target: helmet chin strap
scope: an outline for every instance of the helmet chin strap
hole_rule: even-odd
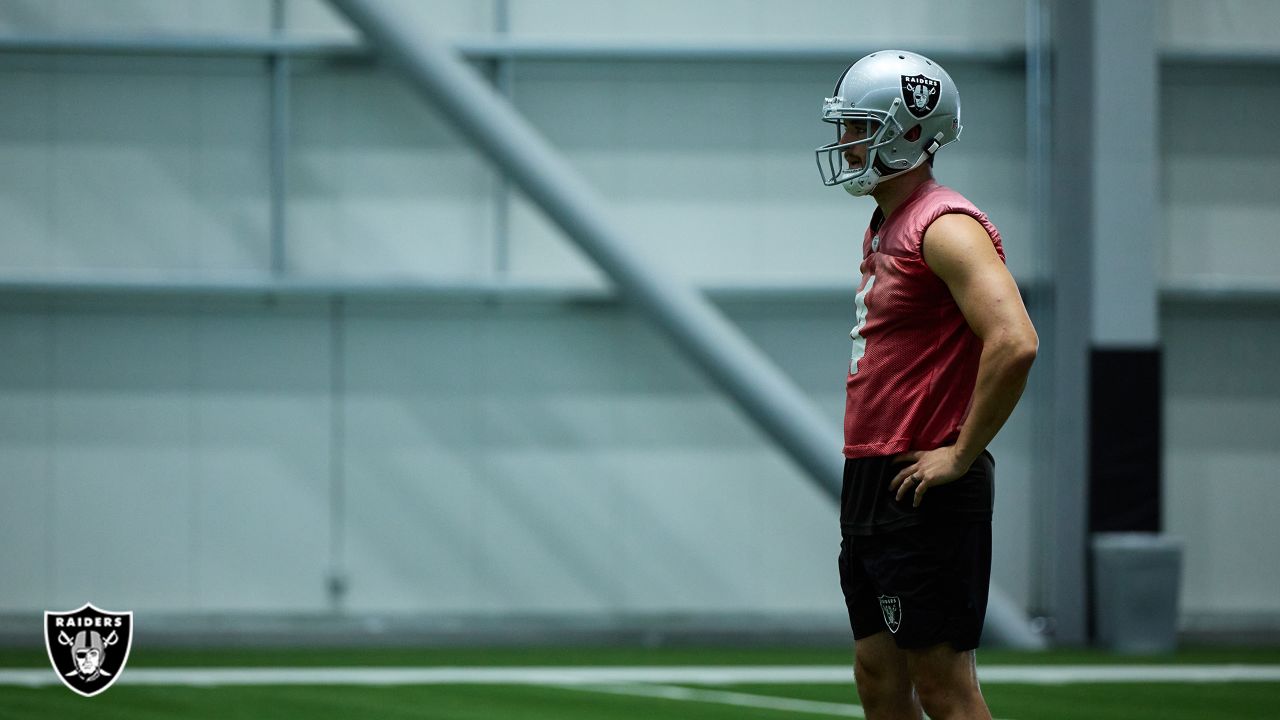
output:
[[[942,132],[938,132],[925,146],[917,161],[909,168],[896,172],[882,172],[891,170],[882,163],[877,152],[868,171],[859,177],[841,184],[851,196],[860,197],[868,195],[882,182],[915,170],[936,154],[941,147],[940,141],[944,136]],[[858,182],[874,174],[875,180],[869,184]]]
[[[867,195],[879,184],[879,180],[873,183],[867,184],[858,182],[865,178],[869,174],[876,171],[870,169],[868,172],[856,179],[845,182],[842,185],[846,192],[855,197],[862,197]]]
[[[855,197],[860,197],[868,195],[881,183],[908,171],[912,168],[898,172],[894,172],[880,160],[877,150],[875,156],[871,161],[870,167],[860,176],[843,184],[844,190]]]

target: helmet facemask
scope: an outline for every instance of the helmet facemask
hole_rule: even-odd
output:
[[[823,120],[835,126],[836,142],[815,149],[818,166],[826,186],[842,185],[851,195],[865,196],[887,177],[913,168],[909,167],[891,167],[885,163],[879,151],[903,134],[904,130],[896,116],[897,100],[888,111],[870,109],[842,108],[843,98],[836,97],[825,99]],[[846,153],[850,152],[860,162],[852,164]],[[847,142],[842,142],[846,135],[852,135],[854,139]],[[864,152],[857,152],[856,148],[865,148]],[[894,165],[902,165],[900,158]]]

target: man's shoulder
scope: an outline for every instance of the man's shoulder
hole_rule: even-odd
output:
[[[933,203],[940,204],[946,206],[955,206],[956,208],[971,209],[980,213],[981,212],[977,205],[966,196],[958,191],[948,186],[940,184],[936,184],[929,192],[929,200]]]
[[[977,217],[965,212],[954,211],[938,215],[925,229],[925,234],[929,237],[946,236],[960,234],[979,234],[985,237],[987,233],[983,224]]]
[[[976,226],[999,247],[1002,243],[999,231],[985,212],[965,196],[952,188],[939,184],[932,191],[929,198],[929,211],[922,219],[920,230],[922,234],[944,232],[972,232]]]
[[[976,229],[983,235],[990,235],[994,240],[996,232],[985,213],[963,195],[948,187],[939,185],[931,191],[919,209],[916,220],[915,230],[922,240],[940,235],[964,234],[971,233]]]

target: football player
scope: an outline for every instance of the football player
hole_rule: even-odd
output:
[[[951,76],[935,62],[913,52],[888,50],[871,53],[846,69],[822,107],[822,120],[835,126],[836,141],[815,150],[824,184],[876,199],[877,207],[864,234],[847,381],[839,570],[855,644],[855,682],[870,720],[909,718],[991,718],[976,677],[975,655],[984,623],[990,575],[994,461],[987,448],[1018,402],[1037,352],[1038,338],[1005,262],[1001,236],[985,214],[959,193],[936,182],[931,172],[936,154],[961,135],[960,98]]]

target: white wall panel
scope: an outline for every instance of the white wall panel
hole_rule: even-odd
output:
[[[53,372],[48,362],[53,344],[52,324],[45,313],[37,311],[0,312],[0,399],[0,504],[0,546],[7,550],[0,554],[0,574],[13,580],[0,584],[0,607],[35,607],[52,596],[56,556],[53,551],[51,474],[55,447],[51,440]]]
[[[329,608],[325,588],[331,565],[330,469],[333,464],[330,321],[324,306],[285,307],[269,311],[248,307],[225,307],[193,313],[189,320],[195,337],[194,379],[191,391],[193,447],[190,452],[194,481],[190,508],[172,508],[178,515],[191,515],[194,570],[192,581],[198,611],[317,611]]]
[[[1280,462],[1275,433],[1280,424],[1280,380],[1273,369],[1280,350],[1280,325],[1272,308],[1233,308],[1229,314],[1219,307],[1178,306],[1174,312],[1166,312],[1163,325],[1166,399],[1164,513],[1167,532],[1183,539],[1185,559],[1181,600],[1185,614],[1274,616],[1280,609],[1280,565],[1274,561],[1280,553],[1280,536],[1273,532],[1280,500],[1280,486],[1275,469]]]
[[[512,34],[527,35],[698,41],[764,37],[817,42],[847,42],[853,45],[931,43],[979,47],[1022,42],[1024,4],[1018,0],[942,2],[927,0],[904,0],[893,4],[891,23],[883,16],[887,9],[848,4],[839,0],[800,0],[796,2],[761,2],[757,0],[725,0],[697,3],[674,0],[654,0],[644,3],[586,0],[510,0]]]
[[[1273,30],[1280,19],[1280,6],[1270,0],[1215,0],[1209,3],[1202,0],[1164,0],[1158,41],[1167,48],[1239,51],[1280,49],[1280,39]]]
[[[57,606],[76,607],[90,597],[104,606],[143,609],[189,606],[192,602],[192,542],[193,445],[191,388],[195,336],[183,314],[139,313],[121,317],[88,311],[58,314],[54,322],[51,362],[54,376],[52,444],[55,449],[49,483],[54,511],[48,521],[53,535],[54,585],[50,602]]]
[[[22,98],[22,102],[7,102],[4,112],[0,112],[0,189],[0,217],[6,218],[1,241],[4,251],[0,256],[0,264],[12,268],[46,268],[50,262],[50,227],[55,200],[51,192],[53,151],[52,132],[54,94],[48,80],[48,68],[53,62],[44,61],[30,68],[6,67],[0,71],[0,98]]]
[[[303,36],[316,37],[331,37],[355,41],[359,40],[359,34],[327,0],[289,0],[286,5],[285,25],[289,32]]]
[[[419,26],[439,35],[473,35],[491,32],[494,28],[494,8],[497,0],[386,0],[404,23]],[[333,9],[328,0],[287,0],[286,27],[291,32],[312,36],[330,36],[356,39],[358,34],[340,13]]]
[[[75,73],[58,78],[55,114],[59,141],[54,153],[55,181],[59,200],[55,221],[55,263],[61,267],[194,267],[193,246],[187,232],[193,203],[190,184],[195,140],[191,109],[196,99],[190,79],[179,75],[153,75],[145,77]]]
[[[357,71],[298,77],[293,93],[294,137],[289,169],[288,266],[299,274],[401,276],[408,277],[485,276],[491,261],[491,217],[493,176],[487,165],[399,80],[386,74]]]
[[[341,426],[334,436],[329,318],[323,307],[255,309],[246,305],[158,314],[130,309],[7,316],[4,334],[19,351],[6,365],[5,424],[48,418],[9,435],[0,452],[6,471],[43,476],[12,494],[14,506],[49,522],[5,524],[17,546],[33,550],[5,561],[33,590],[4,599],[7,607],[31,607],[87,592],[123,607],[214,612],[324,610],[329,571],[343,570],[350,591],[343,606],[353,612],[585,613],[730,611],[840,614],[831,568],[838,541],[834,506],[641,318],[615,308],[368,307],[347,312]],[[846,314],[841,304],[747,305],[731,312],[831,418],[833,452],[838,452]],[[1007,499],[1024,492],[1028,435],[1015,425],[1001,437],[1000,545],[1025,548],[1026,528]],[[1015,552],[997,555],[997,573],[1020,599],[1026,591],[1026,557]],[[336,458],[341,458],[340,557],[332,558],[331,479]],[[94,530],[93,514],[126,521]],[[51,591],[37,581],[42,572],[53,573]]]
[[[717,395],[638,318],[590,312],[555,318],[518,317],[496,323],[486,335],[491,348],[524,347],[530,361],[506,368],[501,352],[488,353],[490,395],[485,405],[485,451],[489,510],[481,516],[494,522],[486,536],[501,539],[490,546],[497,554],[522,585],[541,575],[551,580],[543,587],[531,584],[528,610],[553,610],[557,605],[585,611],[662,611],[823,608],[832,598],[812,591],[788,604],[764,600],[771,577],[753,567],[768,530],[784,523],[761,521],[768,510],[756,504],[762,485],[779,485],[801,507],[832,512],[824,500],[814,501],[805,481],[769,447],[731,405]],[[829,560],[819,542],[816,555],[794,558],[795,568],[826,568]],[[792,537],[812,539],[815,525],[786,525]]]
[[[1040,528],[1036,527],[1033,508],[1036,484],[1044,482],[1042,462],[1038,462],[1035,413],[1043,410],[1036,405],[1038,398],[1036,393],[1028,390],[989,449],[995,460],[996,481],[993,536],[992,582],[1019,607],[1031,608],[1036,579],[1035,572],[1041,542]],[[1032,372],[1042,376],[1048,371],[1043,363]]]
[[[108,35],[126,33],[134,35],[146,33],[191,34],[201,33],[264,32],[270,27],[270,0],[3,0],[0,4],[0,29],[33,33],[90,34]]]
[[[428,606],[448,612],[474,611],[477,585],[489,572],[477,550],[482,541],[477,495],[483,480],[478,471],[476,454],[479,374],[475,358],[481,320],[465,310],[461,315],[415,306],[383,313],[352,309],[345,334],[346,437],[344,470],[347,489],[343,531],[346,541],[344,564],[350,585],[349,607],[356,611],[413,612]]]
[[[0,83],[11,96],[24,98],[0,125],[0,153],[5,161],[3,206],[6,211],[5,253],[0,266],[38,271],[102,269],[126,269],[140,271],[263,269],[267,253],[266,85],[258,66],[245,62],[178,62],[77,58],[39,63],[18,63],[15,69],[0,71]],[[33,73],[43,63],[46,73]]]
[[[839,592],[825,592],[813,570],[830,568],[838,540],[838,530],[821,537],[814,526],[788,526],[765,515],[769,510],[760,505],[762,487],[768,484],[790,491],[787,507],[802,505],[796,498],[809,496],[798,473],[760,449],[673,443],[668,447],[631,454],[622,470],[633,495],[627,499],[631,510],[620,519],[627,541],[626,563],[638,572],[628,580],[629,592],[635,596],[631,608],[638,611],[823,612],[839,617]],[[777,569],[778,554],[761,552],[772,547],[801,551],[789,559],[789,574]],[[769,590],[789,575],[793,579],[802,573],[804,585]],[[713,404],[709,397],[699,404]],[[824,529],[838,525],[832,520]]]
[[[1258,141],[1273,133],[1272,119],[1280,109],[1280,87],[1271,68],[1174,69],[1165,74],[1162,90],[1164,164],[1161,175],[1165,222],[1164,275],[1171,279],[1210,276],[1268,279],[1280,274],[1280,253],[1275,251],[1274,230],[1280,223],[1276,189],[1280,184],[1280,150],[1272,143]],[[1233,119],[1222,128],[1204,120],[1212,108],[1225,108]]]
[[[610,449],[573,443],[547,447],[529,445],[492,451],[490,444],[484,455],[485,480],[482,510],[485,543],[481,562],[491,575],[478,598],[478,606],[490,611],[598,613],[620,609],[625,601],[621,586],[627,564],[618,551],[619,540],[617,528],[620,510],[616,483],[612,477],[616,462]],[[547,402],[547,414],[534,418],[527,412],[519,416],[562,430],[577,421],[571,402]]]
[[[1280,390],[1273,370],[1279,327],[1273,307],[1180,303],[1163,309],[1162,335],[1165,349],[1165,425],[1164,512],[1167,532],[1184,539],[1183,617],[1196,619],[1199,627],[1253,627],[1280,612],[1280,574],[1273,559],[1280,550],[1274,535],[1257,529],[1273,527],[1280,493],[1274,470],[1278,460],[1273,429],[1280,423]],[[1275,188],[1280,182],[1280,155],[1271,143],[1257,141],[1272,134],[1270,118],[1280,109],[1280,89],[1271,66],[1168,67],[1163,73],[1161,92],[1163,163],[1161,176],[1165,225],[1162,270],[1166,280],[1204,279],[1271,284],[1280,272],[1280,253],[1275,252],[1274,230],[1280,223]],[[1167,49],[1274,52],[1280,46],[1272,30],[1280,16],[1280,6],[1264,0],[1226,0],[1210,3],[1170,0],[1165,5],[1161,41]],[[1220,128],[1204,120],[1211,107],[1225,110],[1233,119]]]
[[[3,336],[7,349],[0,417],[6,426],[0,457],[4,473],[4,531],[17,551],[5,555],[4,570],[27,581],[6,586],[5,607],[24,608],[77,605],[89,597],[103,606],[158,610],[302,610],[327,608],[323,590],[329,564],[329,379],[326,365],[328,322],[288,314],[266,322],[254,314],[207,317],[181,309],[159,312],[119,306],[104,310],[39,309],[4,315]]]
[[[618,421],[627,403],[626,389],[633,386],[634,357],[628,357],[636,343],[617,314],[587,307],[567,315],[536,310],[503,312],[486,330],[480,361],[485,370],[481,450],[488,481],[483,514],[487,550],[496,569],[532,591],[519,602],[532,611],[547,611],[562,603],[578,611],[614,611],[626,608],[630,600],[623,585],[628,571],[644,577],[646,568],[632,565],[622,550],[627,534],[623,518],[628,504],[619,480],[627,472],[624,454],[632,445]],[[502,592],[492,592],[484,599],[496,609],[505,603]],[[546,576],[547,582],[536,588],[538,575]]]
[[[856,242],[831,230],[834,215],[849,208],[848,195],[833,193],[820,184],[812,150],[827,140],[826,127],[816,119],[824,92],[842,68],[816,68],[810,65],[774,66],[710,64],[629,64],[569,69],[553,65],[519,66],[516,103],[608,200],[613,216],[646,253],[676,274],[697,281],[742,281],[750,279],[787,279],[856,265]],[[513,226],[513,273],[526,270],[521,260],[542,258],[542,252],[521,252],[527,225]],[[843,277],[836,271],[823,280]]]
[[[943,2],[910,0],[894,6],[899,23],[858,22],[858,9],[836,0],[805,0],[801,2],[759,2],[755,0],[725,0],[715,3],[689,3],[667,0],[639,4],[586,0],[511,0],[511,32],[529,36],[681,39],[690,40],[774,37],[797,41],[846,42],[858,46],[883,43],[982,46],[1016,44],[1022,41],[1024,4],[1018,0]],[[157,32],[177,34],[266,32],[270,27],[271,0],[5,0],[0,5],[0,28],[47,33],[128,33]],[[472,35],[493,29],[495,3],[472,0],[391,0],[405,19],[446,35]],[[290,31],[311,35],[355,37],[347,22],[323,0],[286,0],[286,26]],[[1171,32],[1177,33],[1188,21],[1172,24]],[[1194,13],[1178,8],[1180,17],[1194,17]]]
[[[861,233],[875,205],[869,200],[853,200],[839,189],[821,186],[812,149],[830,141],[830,129],[818,119],[821,102],[844,67],[828,64],[669,64],[623,63],[598,66],[521,63],[517,69],[515,103],[605,198],[611,216],[644,253],[672,272],[698,282],[856,282]],[[1019,277],[1028,277],[1033,266],[1026,210],[1025,129],[1021,75],[959,65],[954,73],[966,99],[963,138],[938,156],[938,178],[964,192],[986,209],[1008,238],[1010,265]],[[557,230],[521,203],[512,218],[511,269],[516,276],[591,279],[598,275],[577,250],[564,247]]]
[[[195,269],[210,268],[232,270],[263,270],[270,265],[268,153],[268,91],[265,80],[250,64],[245,74],[212,72],[199,74],[193,78],[195,97],[193,112],[195,138],[189,191],[192,198],[191,215],[187,222]]]
[[[714,609],[810,611],[829,609],[839,596],[821,591],[839,535],[827,521],[835,510],[722,399],[717,396],[637,318],[602,312],[500,311],[497,315],[425,310],[410,317],[354,318],[350,334],[349,560],[352,610],[388,611],[554,612],[687,611]],[[838,443],[838,423],[833,419],[833,449]]]

